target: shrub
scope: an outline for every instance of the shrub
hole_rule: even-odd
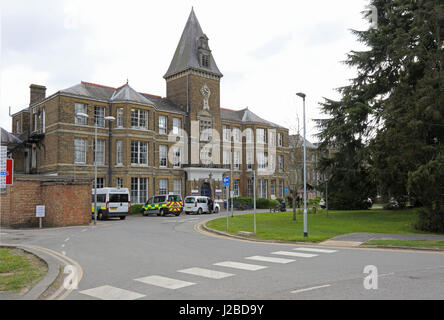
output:
[[[256,199],[256,205],[257,209],[268,209],[269,207],[269,200],[264,198],[258,198],[260,199]]]
[[[414,228],[419,230],[431,232],[444,232],[444,212],[432,208],[424,207],[418,209],[418,221]]]
[[[135,205],[131,205],[130,214],[142,214],[144,210],[141,208],[145,205],[139,204],[133,204]]]

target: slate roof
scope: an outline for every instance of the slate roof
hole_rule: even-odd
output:
[[[303,145],[304,137],[300,135],[289,135],[290,145],[295,145],[296,141],[298,140],[301,145]],[[310,142],[311,141],[306,140],[306,147],[310,149],[317,149],[317,145]]]
[[[193,9],[192,9],[182,35],[167,73],[165,74],[164,78],[167,78],[175,74],[191,69],[201,70],[215,75],[221,77],[223,76],[217,66],[212,54],[210,54],[210,62],[208,68],[201,66],[199,62],[198,46],[200,37],[205,36],[195,14]]]
[[[161,97],[135,91],[128,83],[119,88],[115,88],[87,82],[81,82],[81,83],[69,88],[60,91],[60,94],[64,94],[88,99],[104,101],[112,103],[122,102],[123,103],[134,103],[153,107],[160,111],[170,112],[184,114],[184,111],[178,106],[172,102],[166,99]]]
[[[1,135],[0,142],[1,140],[1,145],[7,145],[22,144],[20,143],[24,142],[15,135],[2,128],[0,128]]]
[[[221,117],[222,121],[235,122],[245,124],[261,124],[276,128],[283,129],[287,129],[283,127],[269,121],[263,119],[258,116],[247,108],[242,110],[233,110],[221,108]]]

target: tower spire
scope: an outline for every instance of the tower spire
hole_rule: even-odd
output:
[[[205,72],[220,78],[224,75],[219,70],[214,59],[211,51],[208,45],[208,37],[204,34],[194,11],[194,7],[192,7],[189,17],[169,68],[164,77],[166,79],[176,74],[192,69]]]

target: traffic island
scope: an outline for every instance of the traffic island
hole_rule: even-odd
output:
[[[44,279],[48,272],[48,266],[46,262],[35,255],[20,248],[8,247],[0,247],[0,291],[4,297],[8,298],[8,296],[14,299],[21,298],[27,295],[40,281]]]

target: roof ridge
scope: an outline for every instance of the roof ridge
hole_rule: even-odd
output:
[[[116,88],[108,86],[98,84],[84,81],[81,81],[82,84],[87,85],[99,87],[108,89],[117,90],[121,88],[120,86],[120,88]]]
[[[162,99],[166,99],[160,96],[146,93],[140,93],[140,94],[149,96]]]

